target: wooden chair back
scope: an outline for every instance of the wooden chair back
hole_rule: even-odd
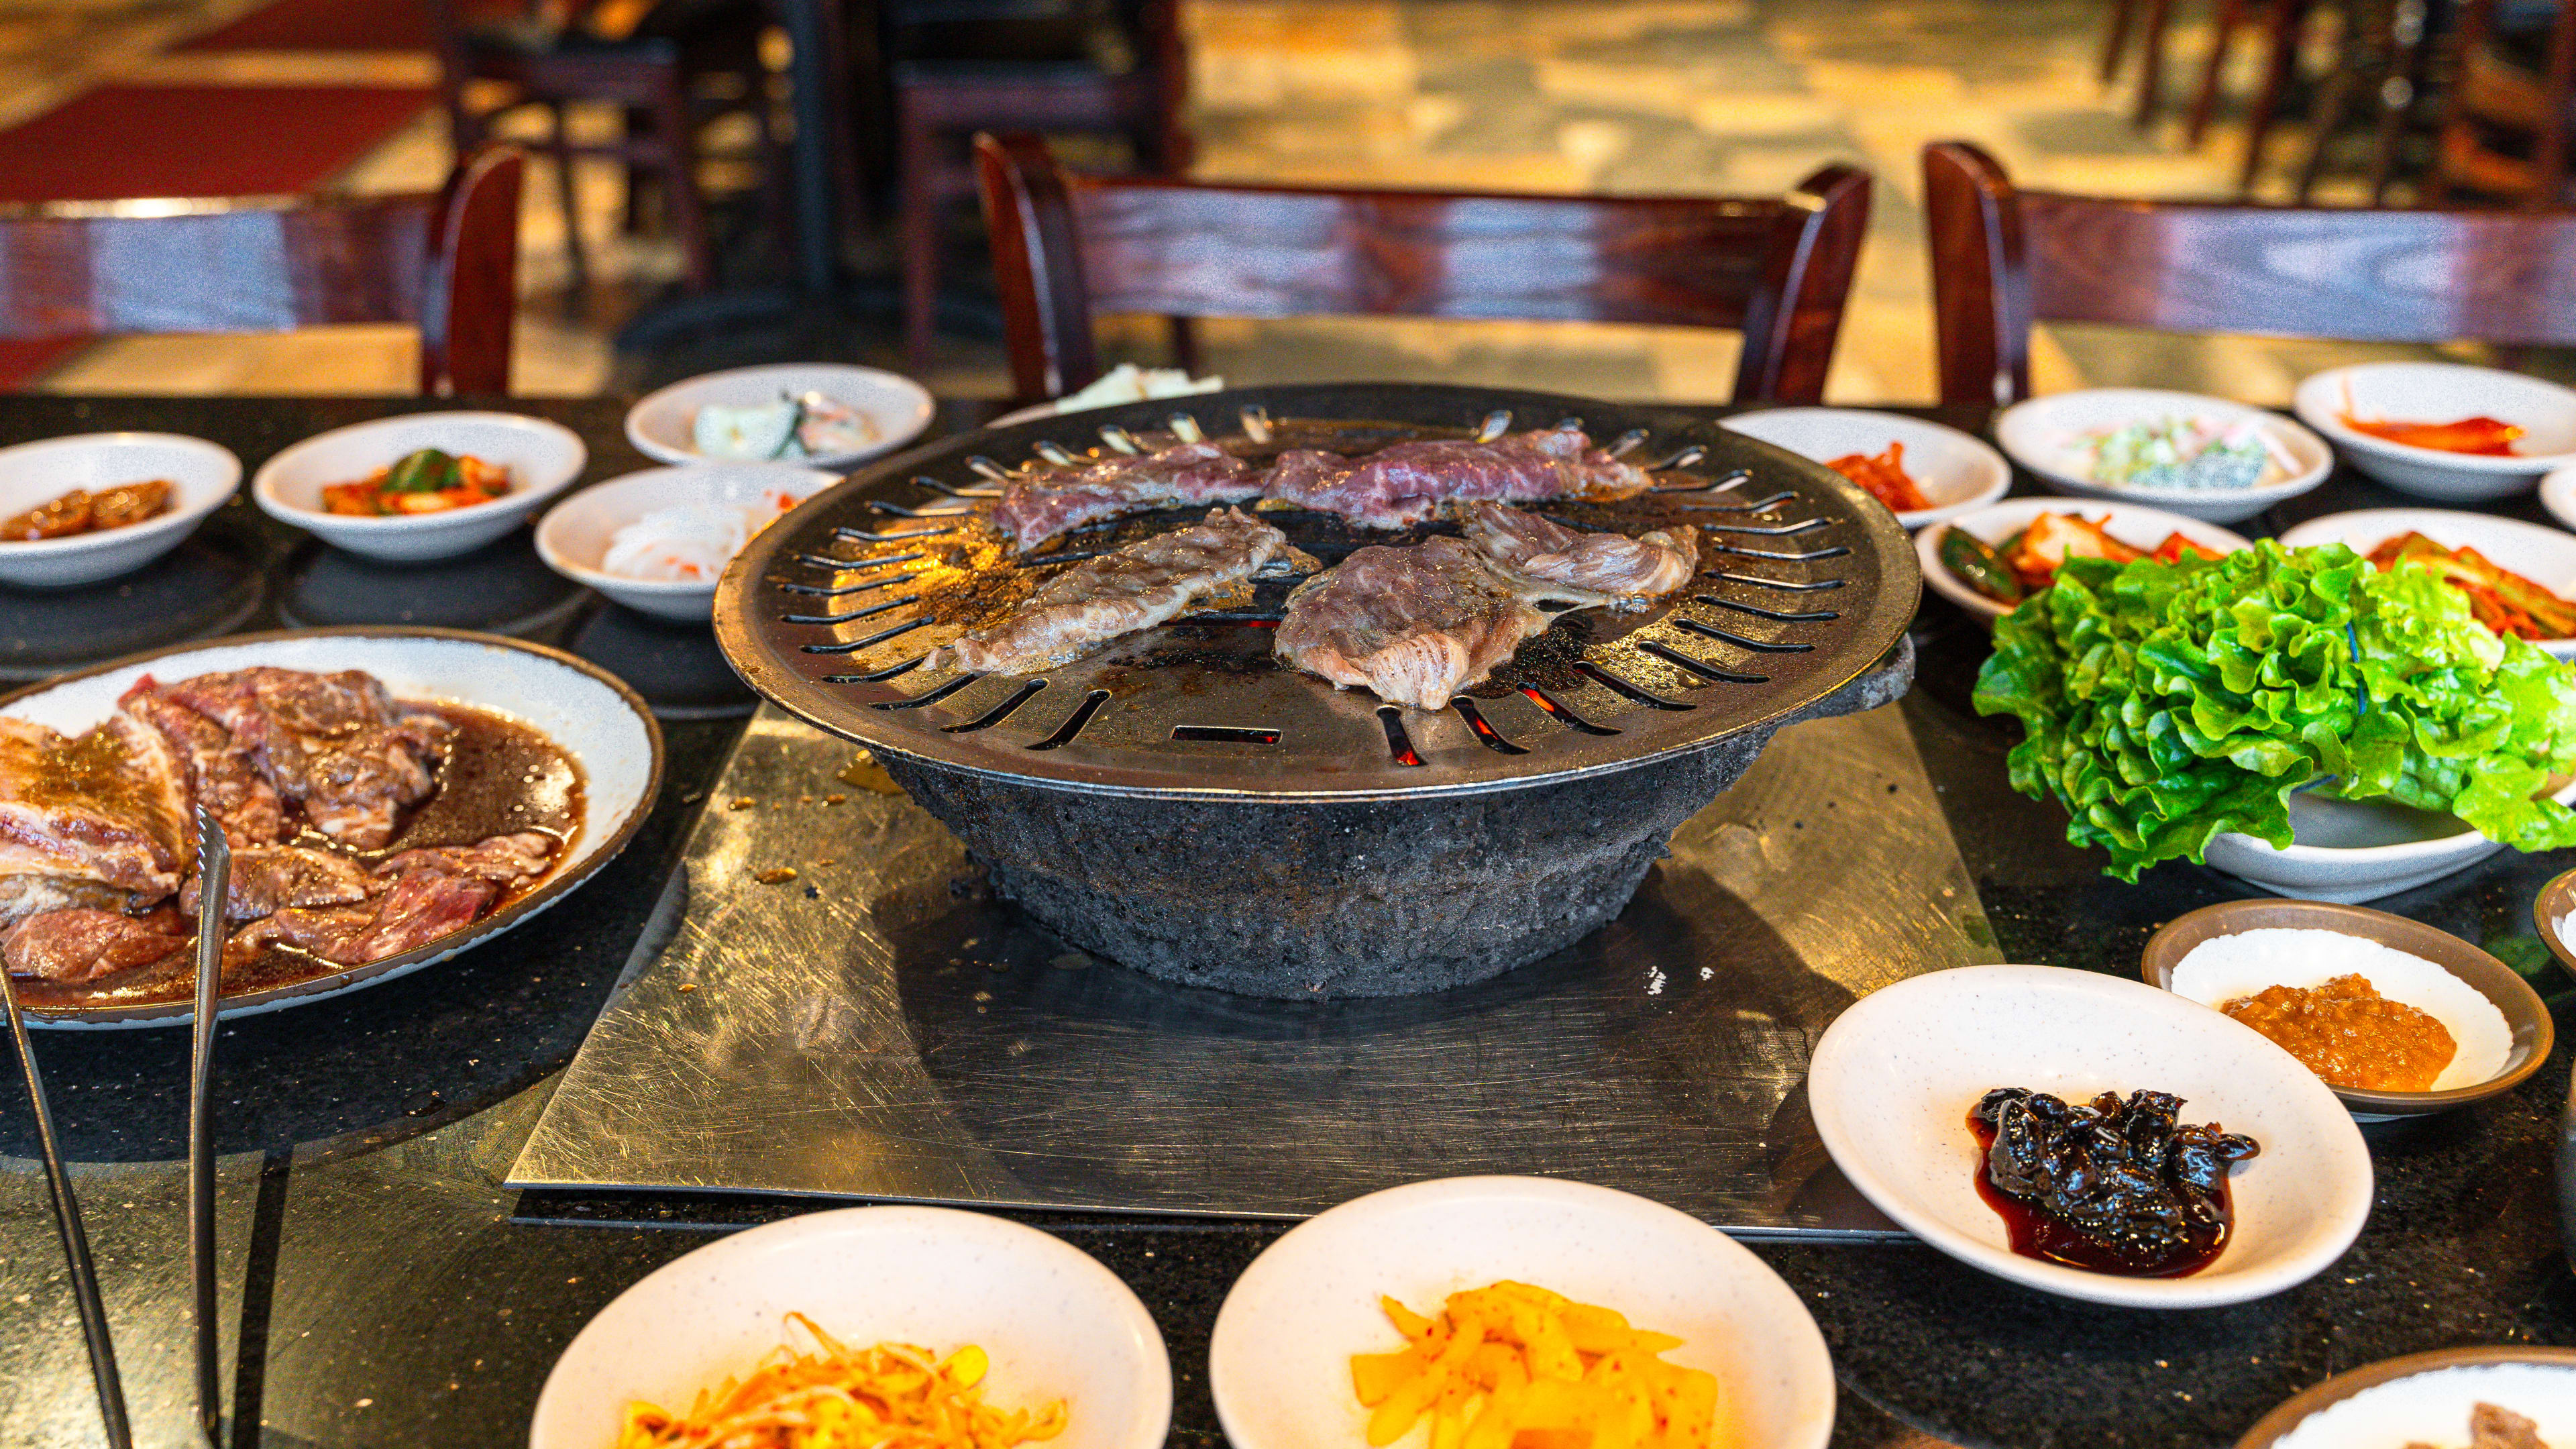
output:
[[[2458,7],[2451,57],[2452,80],[2431,166],[2422,183],[2428,204],[2445,204],[2456,191],[2511,200],[2536,211],[2565,205],[2569,178],[2570,112],[2576,105],[2576,5],[2561,5],[2551,22],[2541,70],[2534,73],[2505,59],[2491,45],[2496,0],[2466,0]]]
[[[1746,341],[1734,392],[1736,401],[1819,401],[1867,222],[1869,176],[1848,166],[1825,166],[1785,198],[1561,196],[1204,184],[1150,176],[1095,176],[1064,172],[1036,136],[982,136],[977,157],[1016,387],[1023,401],[1051,398],[1089,383],[1101,373],[1092,320],[1101,313],[1264,318],[1359,315],[1676,324],[1740,329]]]
[[[516,297],[517,238],[524,160],[516,150],[494,147],[466,157],[440,193],[367,197],[61,203],[0,211],[0,339],[192,332],[266,332],[314,325],[404,322],[421,331],[420,386],[424,395],[507,393]]]
[[[2145,201],[2017,190],[1996,161],[1973,145],[1951,141],[1926,147],[1924,160],[1942,402],[2001,406],[2029,396],[2029,334],[2036,321],[2111,323],[2164,331],[2234,333],[2363,341],[2481,341],[2507,345],[2576,343],[2576,216],[2466,211],[2391,210]]]

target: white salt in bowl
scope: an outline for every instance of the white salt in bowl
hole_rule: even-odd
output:
[[[2205,907],[2171,921],[2149,940],[2140,970],[2146,982],[2213,1009],[2272,985],[2312,987],[2341,974],[2364,974],[2380,994],[2433,1015],[2451,1034],[2459,1050],[2432,1091],[2402,1092],[2331,1088],[2357,1119],[2374,1121],[2443,1111],[2510,1091],[2539,1069],[2555,1041],[2551,1016],[2532,986],[2496,957],[2434,926],[2357,906],[2290,900],[2242,900]],[[2248,948],[2222,948],[2223,955],[2198,954],[2204,945],[2233,938],[2283,947],[2269,962],[2228,959],[2255,954]],[[2343,951],[2332,948],[2335,937],[2349,944]]]

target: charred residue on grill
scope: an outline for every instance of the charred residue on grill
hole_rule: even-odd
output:
[[[1477,699],[1497,699],[1516,694],[1526,687],[1554,693],[1574,693],[1591,682],[1576,667],[1595,642],[1594,621],[1584,613],[1570,612],[1556,616],[1548,629],[1523,642],[1511,660],[1497,667],[1484,683],[1469,687],[1464,693]]]
[[[1133,686],[1121,671],[1158,671],[1184,668],[1207,673],[1234,676],[1274,672],[1283,667],[1270,649],[1268,633],[1239,626],[1175,624],[1143,636],[1154,641],[1152,647],[1112,655],[1100,682],[1115,692]],[[1180,691],[1188,694],[1204,686],[1186,674],[1179,681]]]

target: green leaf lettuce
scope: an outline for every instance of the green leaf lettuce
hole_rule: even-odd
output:
[[[2467,597],[2418,564],[2381,573],[2344,546],[2292,550],[2269,541],[2223,558],[2128,562],[2069,558],[2051,586],[1999,621],[1973,697],[1980,714],[2015,714],[2026,732],[2007,760],[2016,790],[2057,799],[2069,813],[2068,839],[2109,852],[2109,873],[2127,881],[2160,860],[2201,857],[2214,834],[2236,830],[2284,847],[2291,843],[2286,796],[2309,784],[2346,799],[2382,798],[2454,815],[2496,840],[2526,851],[2576,845],[2576,813],[2541,796],[2554,774],[2576,774],[2576,675],[2527,641],[2497,636],[2474,620]]]

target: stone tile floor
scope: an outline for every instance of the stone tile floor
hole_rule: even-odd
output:
[[[1871,233],[1828,393],[1835,402],[1923,401],[1934,393],[1930,312],[1916,158],[1923,142],[1961,136],[1987,145],[2028,184],[2157,196],[2222,196],[2231,187],[2240,138],[2222,124],[2198,151],[2131,130],[2092,73],[2100,0],[1193,0],[1188,8],[1202,174],[1219,178],[1552,190],[1776,193],[1829,160],[1859,164],[1877,175]],[[1719,399],[1732,387],[1734,337],[1682,329],[1317,320],[1210,325],[1204,335],[1212,365],[1237,382],[1367,376],[1479,379],[1627,398]],[[160,47],[231,17],[249,0],[0,0],[0,120],[50,104],[68,89],[104,77],[419,84],[426,56],[158,55]],[[599,277],[587,298],[569,299],[552,178],[530,176],[518,382],[527,393],[591,393],[667,371],[652,358],[616,355],[613,335],[674,273],[669,247],[617,233],[621,180],[604,166],[580,175],[582,223]],[[397,329],[333,329],[280,338],[142,338],[100,344],[43,384],[77,391],[408,391],[413,343]],[[2143,339],[2091,329],[2054,329],[2039,351],[2041,387],[2148,381],[2279,403],[2300,374],[2331,362],[2410,350],[2221,339]],[[433,185],[447,163],[442,125],[424,116],[345,179],[358,190]],[[990,340],[945,339],[932,385],[964,393],[1004,390],[997,348]],[[890,319],[867,318],[834,351],[890,360]],[[2173,49],[2186,70],[2200,38],[2184,26]]]

